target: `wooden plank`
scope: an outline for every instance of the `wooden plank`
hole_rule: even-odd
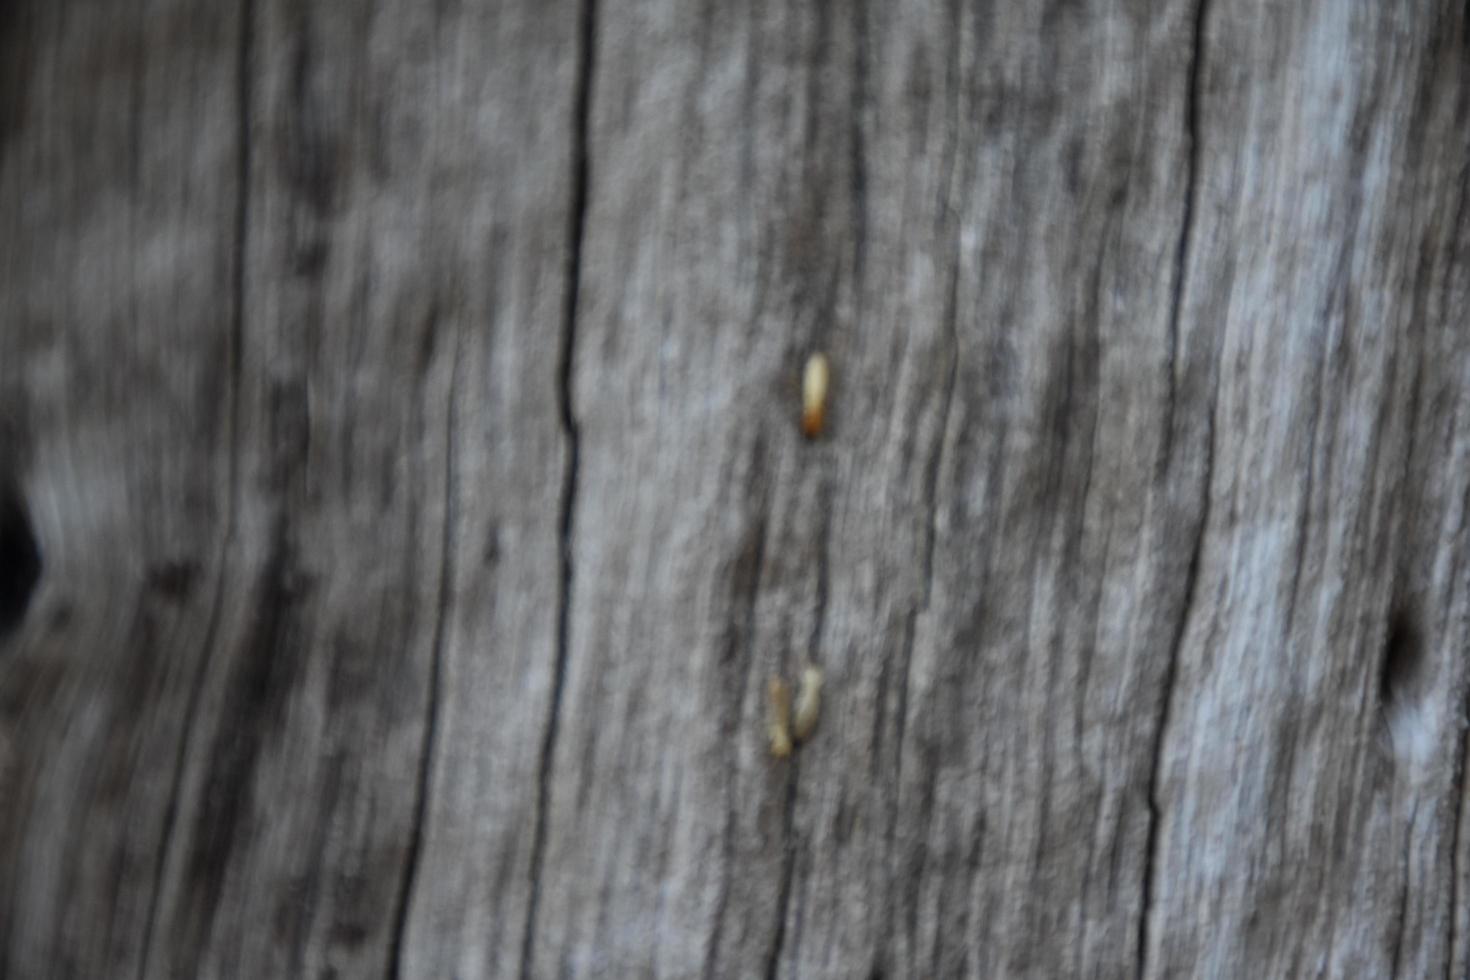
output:
[[[0,322],[0,976],[1458,976],[1470,968],[1465,748],[1467,590],[1470,88],[1464,5],[1004,4],[442,3],[244,0],[236,21],[186,0],[150,0],[129,13],[105,4],[10,4],[0,18]],[[765,744],[766,683],[814,662],[826,673],[816,735],[782,761]],[[834,368],[827,431],[810,441],[797,428],[800,367],[815,350]],[[43,566],[33,595],[25,560],[32,531]]]
[[[228,11],[192,0],[149,0],[126,9],[111,3],[8,2],[0,15],[0,350],[0,496],[15,507],[0,528],[5,604],[27,614],[0,636],[0,975],[11,977],[138,976],[151,920],[161,845],[174,822],[175,775],[196,685],[217,633],[231,433],[232,346],[237,325],[238,24]],[[39,548],[41,580],[12,574],[27,537]]]

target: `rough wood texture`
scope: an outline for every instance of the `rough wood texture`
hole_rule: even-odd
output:
[[[1470,17],[1462,3],[1011,3],[242,0],[228,8],[202,0],[15,0],[0,6],[0,977],[1060,976],[1449,976],[1470,971],[1470,814],[1463,805],[1470,624]],[[763,726],[768,678],[825,671],[820,727],[788,761],[770,759]],[[833,364],[827,432],[810,442],[798,430],[800,368],[815,349]]]

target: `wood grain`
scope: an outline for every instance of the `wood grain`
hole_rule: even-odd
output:
[[[188,819],[174,804],[176,771],[211,648],[228,640],[220,629],[233,419],[229,397],[237,319],[236,217],[239,197],[238,24],[185,0],[156,0],[125,11],[110,3],[7,4],[0,25],[4,86],[0,103],[0,493],[18,501],[21,520],[39,546],[43,572],[35,593],[12,595],[28,612],[0,649],[0,968],[6,977],[137,975],[145,958],[163,852],[173,828]]]
[[[0,977],[454,976],[873,977],[1465,976],[1470,922],[1465,789],[1470,507],[1470,25],[1463,4],[1220,3],[1209,0],[924,4],[243,0],[228,11],[194,0],[15,2],[0,8]],[[821,724],[788,760],[771,759],[764,730],[768,681],[823,671]],[[832,365],[824,432],[800,430],[802,365],[817,351]]]

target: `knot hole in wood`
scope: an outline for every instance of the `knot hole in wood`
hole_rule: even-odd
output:
[[[1400,762],[1417,768],[1432,761],[1443,725],[1443,713],[1432,695],[1435,689],[1436,671],[1429,654],[1429,647],[1417,617],[1407,610],[1400,608],[1392,610],[1388,620],[1379,675],[1379,704],[1393,756]]]
[[[1408,707],[1422,695],[1426,670],[1425,646],[1421,632],[1410,613],[1403,609],[1394,609],[1389,615],[1380,671],[1379,684],[1380,704],[1385,707]]]
[[[20,495],[9,481],[0,481],[0,636],[4,636],[19,625],[26,612],[42,571],[41,553],[25,506]]]

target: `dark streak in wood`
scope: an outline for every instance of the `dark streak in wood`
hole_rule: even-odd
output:
[[[1214,467],[1214,409],[1206,436],[1206,452],[1201,487],[1200,515],[1185,578],[1183,606],[1180,611],[1162,681],[1159,714],[1155,724],[1146,796],[1149,817],[1142,873],[1142,901],[1138,924],[1137,977],[1141,980],[1147,976],[1150,936],[1149,921],[1152,910],[1155,876],[1160,873],[1158,855],[1159,825],[1163,818],[1163,802],[1158,798],[1165,741],[1169,728],[1176,689],[1176,673],[1189,619],[1195,605],[1201,559],[1211,516]],[[1176,277],[1171,301],[1169,323],[1170,350],[1168,361],[1169,394],[1165,413],[1163,458],[1167,460],[1172,452],[1180,320],[1188,270],[1189,254],[1200,176],[1202,79],[1209,0],[1196,0],[1185,121],[1189,156],[1185,201],[1176,261]],[[1212,405],[1218,403],[1218,391],[1212,399]]]
[[[1452,980],[1458,962],[1459,922],[1461,913],[1460,868],[1462,860],[1463,824],[1465,817],[1465,797],[1470,784],[1470,729],[1459,738],[1450,789],[1454,799],[1450,860],[1450,903],[1448,951],[1445,962],[1445,979]],[[1461,236],[1466,228],[1467,205],[1470,201],[1470,161],[1462,169],[1459,184],[1460,188],[1452,229],[1449,264],[1453,270],[1464,258],[1460,248]],[[1460,718],[1470,719],[1470,670],[1462,670],[1459,681],[1461,688],[1457,701]],[[1470,3],[1466,3],[1461,25],[1464,40],[1470,43]],[[1461,508],[1470,509],[1470,487],[1461,499]],[[1446,276],[1442,299],[1450,303],[1448,285],[1451,277]],[[1464,98],[1461,104],[1470,104],[1470,98]]]
[[[417,885],[427,823],[427,813],[433,787],[432,778],[436,747],[440,738],[439,710],[444,698],[443,680],[446,634],[455,579],[454,557],[455,419],[459,381],[459,346],[456,342],[445,406],[444,458],[444,515],[440,533],[441,560],[431,650],[430,672],[425,709],[424,731],[418,766],[417,785],[411,832],[393,919],[394,923],[386,974],[388,980],[398,980],[403,974],[403,952],[413,897]],[[433,316],[425,333],[437,334],[439,325]]]
[[[291,608],[300,598],[291,581],[293,557],[282,526],[255,589],[256,620],[241,644],[247,655],[237,662],[226,702],[220,708],[221,724],[208,752],[210,766],[197,813],[191,816],[195,830],[182,873],[186,899],[182,923],[171,939],[183,958],[183,972],[195,976],[200,972],[198,959],[216,914],[232,849],[236,846],[242,822],[250,822],[256,803],[251,789],[252,775],[264,739],[273,726],[271,722],[294,679],[300,651],[291,623]]]
[[[759,659],[754,646],[757,635],[757,612],[761,592],[770,517],[769,482],[765,465],[766,443],[758,432],[752,441],[747,480],[740,499],[750,508],[730,564],[728,606],[729,612],[720,657],[720,685],[716,693],[723,710],[721,736],[724,746],[723,763],[730,772],[737,768],[736,749],[739,744],[742,706],[739,700],[722,695],[729,690],[751,691],[752,676]],[[738,872],[736,836],[742,801],[732,780],[724,782],[724,819],[719,834],[724,867],[714,905],[714,919],[702,964],[706,976],[717,972],[731,889],[730,879]]]
[[[168,858],[179,816],[180,797],[189,747],[196,729],[203,690],[211,666],[225,604],[228,562],[235,545],[239,485],[240,397],[247,300],[250,191],[254,22],[254,0],[240,0],[236,79],[237,137],[234,243],[234,264],[231,281],[231,321],[228,344],[228,395],[226,495],[225,524],[216,581],[195,674],[190,685],[182,729],[172,766],[167,800],[155,858],[138,962],[139,980],[149,977],[149,967]]]
[[[1175,265],[1176,275],[1170,305],[1170,329],[1167,368],[1170,387],[1163,428],[1165,443],[1161,459],[1167,461],[1171,456],[1175,410],[1174,406],[1179,344],[1179,325],[1188,267],[1190,241],[1196,214],[1202,137],[1200,131],[1201,80],[1204,68],[1203,56],[1207,22],[1208,0],[1196,0],[1190,64],[1189,87],[1186,97],[1185,128],[1189,154],[1184,207]]]
[[[800,767],[799,757],[793,756],[788,761],[784,775],[784,800],[782,810],[782,829],[781,834],[782,858],[777,895],[772,905],[774,912],[774,926],[773,937],[763,973],[765,980],[777,980],[787,928],[786,921],[791,910],[791,898],[796,860],[795,815]]]
[[[573,387],[583,245],[587,223],[589,185],[591,108],[597,35],[597,0],[580,0],[580,34],[576,60],[576,92],[572,118],[572,202],[569,213],[569,250],[557,386],[562,432],[567,446],[559,523],[560,585],[557,600],[556,653],[548,718],[540,758],[535,824],[530,849],[530,886],[522,951],[522,980],[533,980],[535,941],[551,782],[570,644],[570,619],[574,580],[573,539],[579,469],[580,435],[575,410]]]

